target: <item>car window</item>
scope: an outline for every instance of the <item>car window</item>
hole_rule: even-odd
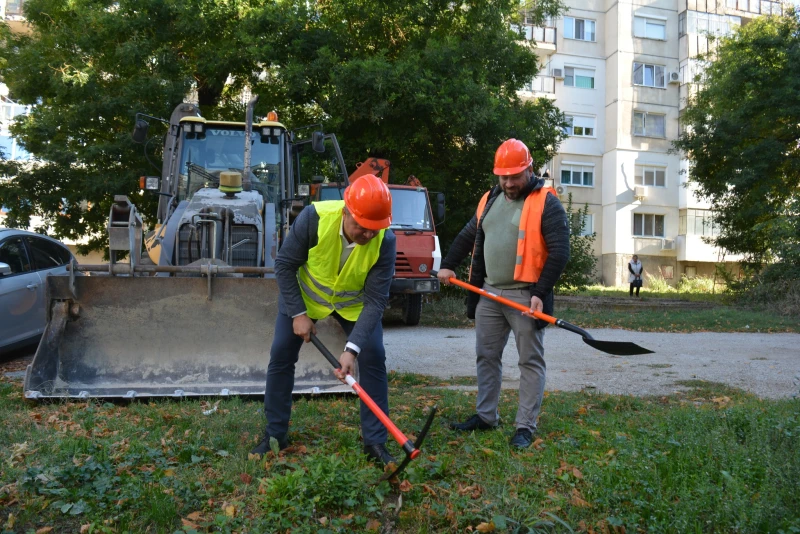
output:
[[[37,270],[48,269],[68,264],[70,260],[70,252],[64,247],[50,241],[44,239],[33,237],[27,237],[28,241],[35,266]]]
[[[21,237],[11,237],[0,243],[0,262],[8,264],[11,268],[12,275],[13,274],[31,271],[31,264],[22,239]]]

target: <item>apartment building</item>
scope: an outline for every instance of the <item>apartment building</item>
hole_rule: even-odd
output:
[[[640,256],[646,272],[676,285],[682,276],[712,276],[716,263],[725,262],[731,270],[740,258],[706,244],[702,239],[717,234],[709,204],[698,199],[687,182],[691,170],[680,154],[671,152],[671,143],[679,134],[681,111],[686,107],[687,98],[702,80],[702,62],[695,58],[714,45],[710,35],[723,35],[754,17],[781,12],[780,2],[755,0],[635,0],[628,2],[605,0],[568,0],[564,17],[539,28],[525,21],[525,35],[538,43],[535,50],[543,66],[540,74],[520,93],[523,98],[551,98],[567,116],[569,136],[546,168],[563,201],[571,192],[575,208],[588,204],[590,215],[584,225],[584,232],[596,232],[595,253],[598,258],[598,276],[605,285],[627,285],[627,264],[633,254]]]

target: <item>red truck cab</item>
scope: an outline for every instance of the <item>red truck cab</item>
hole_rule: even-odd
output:
[[[395,234],[397,242],[397,253],[394,276],[390,290],[390,307],[402,307],[404,323],[412,326],[419,323],[424,294],[439,292],[439,281],[429,273],[433,270],[440,270],[441,250],[435,228],[434,215],[428,190],[413,176],[409,178],[409,185],[388,184],[388,161],[371,158],[359,166],[349,177],[349,182],[363,174],[371,173],[381,177],[387,184],[392,195],[392,223],[390,227]],[[341,200],[346,184],[331,182],[312,185],[309,190],[312,201],[325,200]],[[444,195],[438,192],[435,196],[437,208],[436,219],[440,221],[444,218]]]

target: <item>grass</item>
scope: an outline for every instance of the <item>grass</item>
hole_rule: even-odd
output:
[[[597,328],[622,328],[641,331],[668,332],[756,332],[765,333],[788,332],[800,333],[800,320],[795,316],[780,314],[766,308],[745,308],[721,305],[707,309],[669,309],[665,311],[648,309],[625,311],[619,311],[596,309],[591,311],[565,308],[557,302],[555,316],[586,329]],[[471,328],[475,323],[466,318],[463,298],[445,297],[424,304],[420,324],[424,326],[462,328]],[[390,310],[387,314],[387,323],[399,322],[399,318],[390,315]],[[643,298],[656,299],[661,297],[647,295]],[[615,291],[607,291],[609,297],[615,295]],[[624,300],[629,298],[626,290]]]
[[[516,405],[516,391],[502,391],[500,409],[504,424],[497,430],[462,435],[446,428],[446,420],[467,418],[474,410],[475,392],[443,388],[453,383],[425,376],[391,374],[390,389],[393,421],[409,434],[421,424],[429,407],[437,403],[441,411],[418,458],[409,466],[398,484],[372,484],[381,473],[360,455],[357,400],[353,395],[300,398],[295,404],[291,434],[294,446],[289,454],[257,460],[246,457],[264,427],[260,400],[219,399],[218,410],[207,417],[202,414],[216,399],[109,404],[100,402],[25,404],[19,383],[0,382],[0,459],[0,532],[99,532],[388,532],[411,533],[480,531],[515,532],[756,532],[797,533],[800,528],[800,404],[797,400],[764,401],[718,384],[696,381],[683,382],[686,392],[663,398],[640,398],[583,393],[550,393],[545,398],[534,448],[519,453],[507,447]]]

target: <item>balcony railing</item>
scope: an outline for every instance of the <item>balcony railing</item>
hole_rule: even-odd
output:
[[[555,79],[551,76],[541,75],[533,78],[529,83],[524,85],[522,90],[531,93],[541,93],[554,94],[555,90]]]
[[[529,24],[522,24],[522,30],[526,40],[534,41],[538,44],[547,44],[556,45],[556,28],[548,26],[543,27],[541,26],[536,26]],[[512,29],[516,31],[520,28],[516,25],[511,25]]]

